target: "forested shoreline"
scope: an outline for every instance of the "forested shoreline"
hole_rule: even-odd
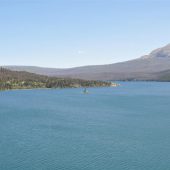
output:
[[[78,79],[62,78],[50,77],[22,71],[12,71],[4,68],[0,68],[0,90],[19,89],[23,89],[42,88],[69,88],[88,87],[99,87],[110,86],[113,84],[109,82],[84,80]]]

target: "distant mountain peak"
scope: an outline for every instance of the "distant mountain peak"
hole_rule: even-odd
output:
[[[167,45],[161,48],[159,48],[155,50],[154,50],[148,55],[143,56],[142,59],[158,58],[170,58],[170,44]]]
[[[45,68],[35,67],[19,67],[15,66],[13,67],[9,66],[5,67],[12,70],[21,71],[25,71],[33,73],[56,77],[76,78],[88,80],[169,80],[170,82],[170,44],[152,51],[149,55],[144,56],[140,58],[124,62],[107,65],[92,66],[88,66],[66,69]]]

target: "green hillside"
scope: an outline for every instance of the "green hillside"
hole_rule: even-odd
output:
[[[78,79],[62,78],[50,77],[22,71],[11,71],[7,69],[1,68],[0,69],[0,90],[13,89],[22,89],[41,88],[67,88],[86,87],[94,87],[111,86],[111,83],[109,82],[97,81],[89,81]]]

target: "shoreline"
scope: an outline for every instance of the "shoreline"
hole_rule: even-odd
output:
[[[119,86],[115,86],[109,85],[111,86],[100,86],[92,87],[94,86],[88,87],[71,87],[59,88],[61,87],[55,88],[27,88],[29,89],[25,88],[12,89],[8,89],[0,90],[0,92],[10,91],[14,91],[25,90],[23,91],[28,90],[55,90],[70,89],[74,89],[89,88],[97,88],[112,87],[117,87]]]

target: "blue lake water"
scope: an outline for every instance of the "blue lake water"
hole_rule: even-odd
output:
[[[82,94],[82,89],[44,90],[21,90],[0,92],[0,170],[170,170],[170,83],[140,82],[123,82],[119,88],[89,88],[89,95]]]

